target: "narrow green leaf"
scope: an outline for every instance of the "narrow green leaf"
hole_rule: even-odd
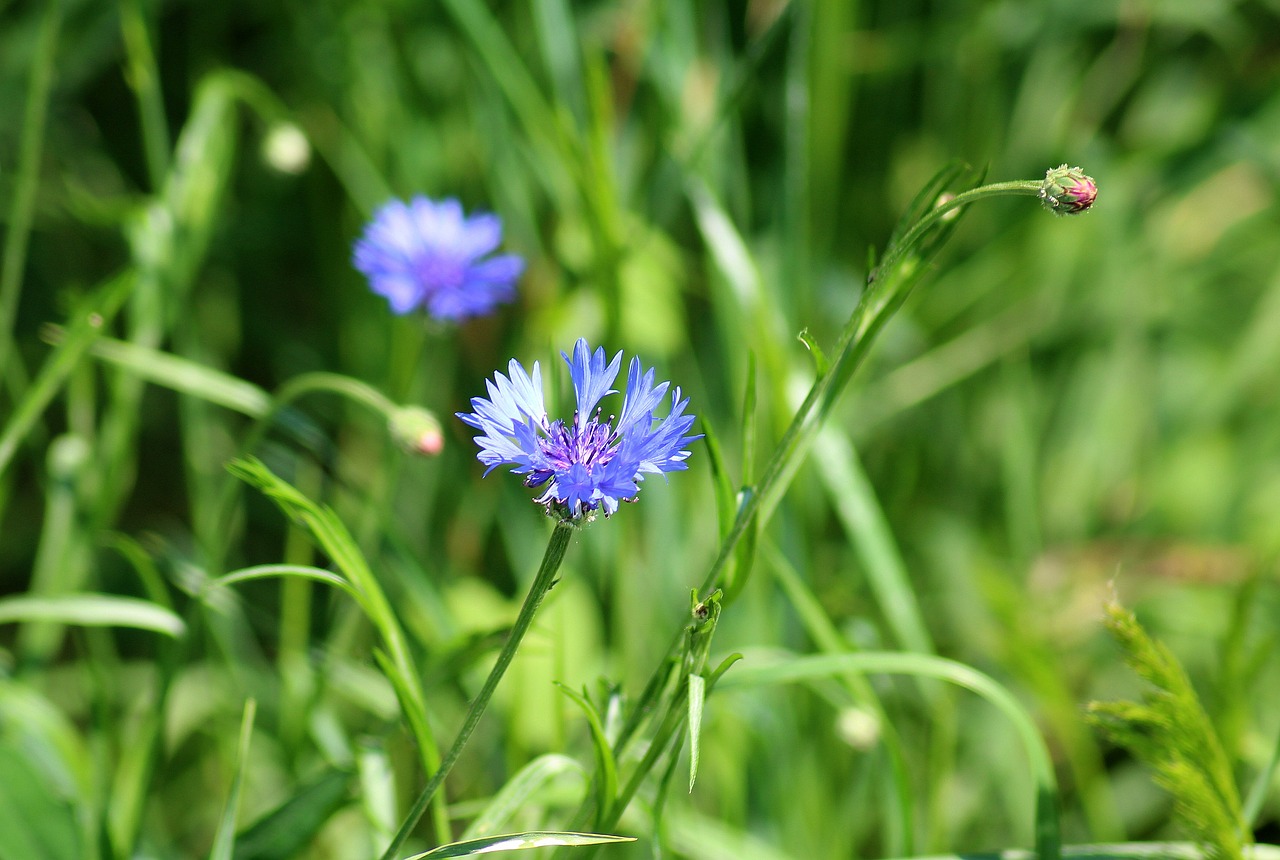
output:
[[[388,844],[395,833],[396,815],[395,781],[387,752],[379,739],[363,738],[359,744],[357,756],[357,769],[360,787],[358,795],[361,806],[372,829],[375,842],[379,844]]]
[[[603,723],[595,706],[584,694],[580,694],[560,682],[556,682],[556,686],[582,709],[587,718],[597,759],[597,815],[603,815],[611,808],[617,797],[617,766],[612,747],[604,730]]]
[[[719,680],[733,665],[742,660],[744,655],[738,652],[735,652],[726,657],[707,678],[707,693],[709,694]]]
[[[218,824],[210,854],[210,860],[232,860],[235,841],[235,828],[245,771],[248,765],[250,744],[256,711],[256,700],[251,698],[246,700],[244,708],[237,752],[236,769],[229,794]]]
[[[733,482],[728,472],[718,438],[710,422],[703,416],[700,429],[704,436],[704,445],[710,458],[710,466],[712,473],[716,500],[718,520],[721,536],[727,535],[733,524],[738,505]]]
[[[271,406],[271,395],[260,387],[232,375],[167,352],[112,338],[100,338],[90,347],[89,354],[153,384],[196,397],[255,418],[266,416]],[[43,328],[42,337],[48,342],[57,343],[65,339],[61,327],[51,325]]]
[[[43,621],[82,626],[110,626],[143,629],[177,638],[185,633],[185,625],[182,619],[171,611],[145,600],[105,594],[80,593],[68,595],[44,597],[29,595],[19,595],[0,598],[0,623]]]
[[[311,580],[332,586],[341,590],[353,598],[367,613],[368,608],[365,604],[363,596],[353,584],[343,577],[324,569],[303,565],[277,564],[268,564],[241,569],[212,580],[205,585],[206,590],[254,580],[283,577],[296,577]]]
[[[57,49],[66,4],[55,0],[44,5],[42,20],[30,68],[26,102],[20,123],[21,137],[15,181],[8,177],[10,200],[3,251],[0,261],[0,371],[7,369],[13,353],[13,328],[18,308],[30,234],[36,207],[47,112],[57,64]],[[0,455],[0,473],[3,473],[4,457]],[[20,368],[20,360],[14,360]]]
[[[579,40],[572,13],[566,0],[540,0],[530,6],[540,49],[557,101],[581,121],[583,109],[583,82]]]
[[[816,378],[825,376],[831,366],[829,360],[815,338],[810,333],[806,327],[799,333],[798,338],[804,345],[809,353],[813,364]]]
[[[265,814],[237,836],[234,855],[235,860],[287,860],[297,856],[329,821],[335,812],[347,805],[352,776],[348,770],[328,770],[319,777],[302,785],[295,794],[279,806]]]
[[[693,790],[696,780],[700,755],[700,736],[706,693],[706,680],[701,674],[689,674],[688,679],[688,731],[690,751],[690,762],[689,793]]]
[[[449,844],[429,851],[412,856],[404,860],[434,860],[438,858],[450,858],[544,847],[571,846],[582,846],[636,841],[631,837],[586,833],[551,831],[527,831],[517,833],[488,837]]]
[[[850,541],[858,555],[872,591],[897,643],[905,649],[921,653],[932,653],[935,649],[921,610],[916,592],[872,486],[861,466],[854,448],[846,435],[831,428],[824,428],[818,434],[814,450],[823,465],[817,471]]]
[[[586,776],[582,765],[570,757],[558,754],[545,754],[531,761],[510,778],[490,800],[480,814],[474,818],[461,836],[464,841],[490,835],[507,821],[519,810],[527,806],[542,788],[561,775],[571,773],[585,783]]]

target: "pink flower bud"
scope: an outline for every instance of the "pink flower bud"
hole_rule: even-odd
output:
[[[1091,208],[1096,198],[1097,188],[1095,181],[1078,167],[1070,167],[1065,163],[1057,168],[1048,170],[1038,196],[1047,210],[1059,215],[1065,215],[1081,213]]]
[[[390,423],[390,431],[397,443],[407,452],[427,456],[433,456],[439,454],[443,447],[443,438],[441,425],[433,413],[421,407],[407,406],[397,410]]]

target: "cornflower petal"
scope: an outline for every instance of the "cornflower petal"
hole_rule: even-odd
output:
[[[615,393],[611,386],[619,371],[622,353],[618,352],[607,366],[605,365],[606,355],[603,347],[598,347],[592,354],[585,338],[581,338],[576,342],[572,358],[562,351],[561,355],[569,366],[576,396],[577,412],[585,421],[600,400],[608,394]]]
[[[652,368],[645,372],[638,357],[633,357],[629,369],[623,407],[615,432],[620,436],[629,432],[633,426],[643,419],[651,419],[653,410],[661,401],[670,384],[669,382],[664,382],[654,388],[654,372]]]

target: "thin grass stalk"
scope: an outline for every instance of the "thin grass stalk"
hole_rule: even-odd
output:
[[[54,64],[63,14],[64,0],[48,0],[41,25],[23,118],[17,173],[0,267],[0,371],[4,370],[11,359],[20,366],[20,358],[14,352],[14,326],[21,290],[29,237],[33,219],[49,96],[52,85]]]
[[[147,21],[140,0],[122,0],[120,7],[121,29],[126,52],[127,71],[126,80],[134,92],[138,106],[144,153],[152,189],[159,192],[169,171],[170,136],[160,86],[160,78]]]

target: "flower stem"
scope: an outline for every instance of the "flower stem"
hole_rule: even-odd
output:
[[[570,521],[560,520],[552,534],[541,564],[507,640],[481,690],[472,703],[453,743],[438,768],[422,791],[390,844],[382,855],[382,860],[392,860],[423,814],[435,793],[441,786],[456,762],[480,719],[500,681],[510,664],[542,601],[556,581],[556,576],[575,528]]]
[[[898,275],[894,269],[946,215],[959,208],[982,199],[1005,196],[1039,196],[1042,182],[1034,180],[994,183],[966,191],[929,209],[900,239],[892,243],[879,265],[873,270],[857,306],[841,332],[834,360],[815,382],[764,469],[761,478],[743,504],[698,592],[704,597],[721,584],[721,576],[736,547],[754,520],[766,520],[795,474],[817,432],[852,375],[866,357],[880,330],[901,306],[916,278],[915,274]],[[662,691],[664,673],[681,642],[682,631],[676,634],[615,742],[614,753],[619,758],[646,718],[651,714]]]
[[[1024,180],[989,184],[963,192],[948,200],[941,202],[915,223],[902,240],[894,244],[872,274],[873,279],[879,272],[889,272],[905,253],[910,250],[927,231],[950,212],[970,203],[987,198],[1003,196],[1027,196],[1038,197],[1043,186],[1042,182],[1034,180]]]

